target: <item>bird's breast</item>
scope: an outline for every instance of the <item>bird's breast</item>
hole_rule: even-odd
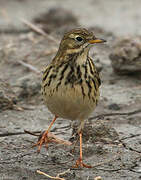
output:
[[[71,85],[67,85],[65,86],[61,86],[57,89],[59,90],[50,89],[46,90],[46,93],[44,93],[44,99],[47,106],[50,111],[54,114],[60,117],[72,120],[78,119],[82,120],[88,118],[89,114],[91,114],[93,111],[95,107],[99,97],[99,93],[97,90],[96,96],[92,98],[86,95],[87,91],[88,93],[88,88],[83,88],[79,85],[74,85],[76,86],[71,87]]]
[[[49,110],[54,114],[60,117],[72,120],[79,119],[86,119],[92,113],[96,106],[99,96],[99,90],[96,85],[96,81],[94,77],[89,74],[89,68],[85,65],[79,65],[73,66],[70,64],[65,64],[58,70],[52,70],[50,68],[50,73],[48,73],[48,76],[44,82],[42,88],[42,90],[45,102]]]

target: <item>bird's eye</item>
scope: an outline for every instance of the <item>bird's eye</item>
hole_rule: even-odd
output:
[[[77,39],[76,40],[80,42],[84,41],[83,40],[83,38],[79,36],[75,38]]]

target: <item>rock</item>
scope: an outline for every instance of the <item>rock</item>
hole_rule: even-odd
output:
[[[8,109],[14,109],[16,102],[17,104],[17,99],[16,95],[12,89],[12,88],[9,83],[6,82],[0,79],[0,111]]]
[[[37,100],[41,99],[42,95],[41,97],[41,82],[40,78],[35,77],[32,75],[27,75],[23,77],[19,79],[18,78],[17,84],[20,88],[20,90],[18,90],[17,95],[18,93],[18,97],[20,101],[29,101],[27,102],[32,101],[38,103],[40,102]]]
[[[62,8],[51,8],[49,11],[42,14],[34,19],[34,23],[38,24],[44,31],[48,33],[52,33],[54,32],[58,34],[64,34],[64,32],[68,31],[72,28],[80,26],[78,24],[77,18],[72,14],[72,12]]]
[[[108,108],[108,109],[117,111],[121,109],[119,105],[115,103],[113,103],[109,105]]]
[[[111,54],[110,53],[109,57],[111,61],[111,64],[115,73],[120,74],[118,75],[129,74],[139,72],[141,73],[141,38],[140,36],[138,37],[126,38],[122,39],[118,39],[113,46]]]

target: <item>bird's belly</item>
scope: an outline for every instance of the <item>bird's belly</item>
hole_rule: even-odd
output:
[[[46,91],[46,95],[44,95],[45,102],[49,110],[54,114],[62,118],[73,120],[83,120],[88,118],[88,117],[93,111],[95,109],[97,100],[99,96],[99,92],[97,92],[97,96],[96,97],[92,99],[85,95],[85,97],[82,93],[82,89],[78,86],[73,87],[67,86],[62,88],[61,87],[57,90],[53,91],[52,89]]]

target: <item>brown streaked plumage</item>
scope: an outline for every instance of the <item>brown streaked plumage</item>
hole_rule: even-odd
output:
[[[71,120],[80,120],[80,125],[78,129],[78,132],[80,136],[80,158],[76,162],[76,167],[80,166],[83,167],[91,167],[86,165],[82,162],[82,131],[84,126],[84,122],[94,110],[97,104],[99,97],[99,87],[101,83],[99,76],[92,59],[89,56],[89,51],[92,44],[106,42],[101,39],[97,39],[92,33],[85,29],[75,29],[65,34],[62,40],[58,51],[55,57],[52,61],[46,68],[43,75],[42,88],[42,92],[45,103],[49,110],[55,115],[55,119],[52,122],[47,131],[46,130],[42,137],[37,144],[39,146],[38,150],[40,151],[42,144],[47,142],[48,140],[47,136],[52,125],[58,116],[59,117]]]

